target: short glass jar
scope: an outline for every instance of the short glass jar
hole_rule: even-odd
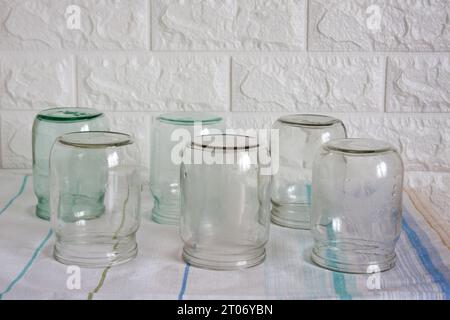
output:
[[[311,199],[311,187],[313,162],[315,154],[322,144],[333,139],[342,138],[346,138],[346,130],[344,125],[341,120],[329,116],[308,114],[295,114],[281,117],[275,122],[273,129],[279,129],[279,170],[273,177],[271,202],[272,200],[272,222],[282,226],[301,229],[310,229]]]
[[[370,139],[337,139],[322,145],[316,156],[313,175],[312,208],[312,233],[314,240],[314,246],[312,252],[313,261],[326,268],[342,272],[359,273],[370,273],[387,270],[395,265],[395,246],[401,231],[403,167],[401,158],[396,150],[389,144],[382,141]]]
[[[56,236],[54,251],[55,259],[63,263],[87,267],[104,267],[126,262],[137,255],[137,247],[135,235],[140,223],[140,198],[141,186],[140,179],[139,152],[133,138],[127,134],[112,132],[91,131],[65,134],[57,139],[51,151],[50,168],[50,196],[51,224]]]
[[[178,225],[180,216],[180,175],[181,153],[184,147],[191,142],[192,137],[204,134],[218,133],[223,131],[224,126],[222,117],[206,113],[196,112],[179,112],[177,113],[163,114],[155,118],[153,122],[151,140],[150,173],[150,187],[154,201],[154,205],[152,211],[152,220],[158,223],[165,224]]]
[[[109,130],[108,122],[103,113],[94,109],[84,108],[54,108],[45,110],[39,112],[35,118],[33,126],[32,137],[33,171],[33,177],[34,191],[38,201],[36,208],[36,213],[38,217],[46,220],[50,219],[49,203],[49,163],[50,151],[56,138],[66,133],[80,131],[103,130]]]
[[[245,136],[224,134],[222,135],[206,135],[196,139],[186,148],[181,169],[181,209],[180,232],[184,244],[183,257],[186,262],[194,266],[211,269],[227,270],[252,267],[262,262],[265,257],[265,246],[269,236],[270,212],[270,171],[264,174],[259,160],[263,157],[267,159],[263,163],[271,163],[267,148],[260,147],[256,139]]]

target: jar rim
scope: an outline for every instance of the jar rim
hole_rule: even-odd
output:
[[[376,139],[362,138],[343,138],[341,139],[335,139],[323,144],[323,148],[326,150],[344,153],[355,154],[372,154],[388,152],[398,152],[390,143],[380,140]]]
[[[81,132],[73,132],[62,135],[56,140],[60,143],[67,146],[90,149],[97,149],[113,147],[119,147],[129,145],[134,143],[134,139],[131,135],[119,132],[105,131],[85,131]]]
[[[198,122],[205,124],[217,123],[223,120],[223,118],[219,116],[212,114],[201,112],[174,112],[172,113],[167,113],[159,115],[156,119],[160,121],[177,125],[192,125]]]
[[[341,120],[330,116],[317,114],[292,114],[283,116],[278,119],[281,123],[295,126],[308,127],[326,127],[331,126],[337,124],[342,124]]]
[[[46,109],[41,111],[37,114],[37,119],[42,120],[56,122],[73,122],[87,120],[96,118],[103,115],[103,112],[90,108],[66,107],[59,107],[55,108]]]
[[[242,150],[248,150],[259,147],[257,140],[257,138],[246,135],[234,134],[220,133],[222,134],[207,134],[194,137],[194,138],[190,145],[191,149],[195,148],[215,150],[233,150],[237,151]],[[204,142],[205,138],[212,141],[205,141]],[[219,140],[218,137],[223,137]],[[216,139],[209,139],[214,137]]]

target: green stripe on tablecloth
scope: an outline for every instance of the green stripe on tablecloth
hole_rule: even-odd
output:
[[[92,300],[94,296],[94,294],[98,293],[99,291],[102,287],[105,281],[107,275],[111,267],[112,266],[107,266],[103,271],[100,279],[95,289],[88,293],[88,297],[87,298],[88,300]],[[124,201],[122,209],[121,222],[112,239],[116,240],[119,233],[123,227],[125,222],[126,214],[126,206],[129,200],[130,191],[128,187],[127,191],[127,195],[125,200]],[[113,251],[116,250],[120,242],[120,241],[121,240],[117,241],[113,247]]]
[[[111,267],[109,266],[105,268],[102,273],[99,281],[95,289],[90,292],[89,293],[87,299],[92,301],[94,294],[98,293],[98,292],[102,287],[106,278],[107,274]]]

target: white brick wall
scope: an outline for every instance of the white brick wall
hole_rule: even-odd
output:
[[[427,1],[419,0],[309,0],[308,42],[310,50],[319,51],[325,50],[348,51],[447,51],[450,45],[450,34],[447,17],[450,13],[450,8],[448,0],[431,0]],[[372,23],[375,11],[371,10],[375,4],[380,9],[381,19],[377,30],[366,27]]]
[[[246,55],[233,57],[232,72],[233,96],[232,111],[253,111],[318,112],[358,112],[383,111],[384,95],[384,81],[385,59],[378,55],[365,56],[334,54],[304,54],[300,53],[288,54],[274,53],[269,56],[265,54],[260,54],[256,57],[252,55]]]
[[[77,58],[78,100],[80,105],[115,111],[129,111],[206,110],[227,111],[229,106],[229,57],[224,55],[184,54],[166,54],[105,53],[101,54],[83,54]]]
[[[135,134],[142,152],[142,164],[148,165],[151,116],[169,110],[205,110],[227,115],[231,127],[269,127],[281,114],[297,112],[316,112],[334,115],[344,120],[351,136],[373,137],[388,140],[401,150],[408,174],[406,182],[418,188],[441,209],[450,211],[450,31],[450,0],[258,0],[252,1],[230,0],[0,0],[0,156],[2,168],[29,168],[31,164],[31,125],[36,111],[53,106],[92,106],[106,111],[114,129]],[[81,28],[75,31],[67,27],[66,8],[73,4],[80,8]]]
[[[306,43],[305,33],[306,27],[306,0],[250,1],[234,0],[218,1],[203,1],[153,0],[152,13],[153,49],[159,50],[304,50]]]

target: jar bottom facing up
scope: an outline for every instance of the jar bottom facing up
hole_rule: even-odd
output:
[[[322,267],[335,271],[347,273],[354,273],[367,274],[389,270],[395,266],[396,256],[394,249],[383,248],[379,242],[352,239],[347,241],[332,242],[334,244],[316,243],[313,248],[311,257],[313,262]]]
[[[260,264],[265,260],[266,255],[265,246],[250,251],[244,254],[226,254],[206,252],[188,247],[184,245],[182,256],[186,263],[196,267],[215,270],[235,270],[244,269],[256,266]]]
[[[179,207],[178,202],[174,205],[164,205],[160,203],[158,205],[155,200],[155,204],[152,210],[151,219],[155,222],[159,224],[175,225],[179,225],[180,215],[180,211]]]
[[[272,206],[271,221],[275,224],[280,226],[292,228],[297,229],[301,229],[310,230],[310,219],[311,209],[310,205],[306,204],[279,204],[272,200]]]
[[[84,237],[64,238],[65,239],[57,238],[54,248],[54,256],[57,261],[67,265],[77,265],[81,267],[95,268],[106,267],[125,263],[136,257],[138,251],[135,234],[129,236],[116,238],[103,236],[98,237],[94,236],[88,238]]]

